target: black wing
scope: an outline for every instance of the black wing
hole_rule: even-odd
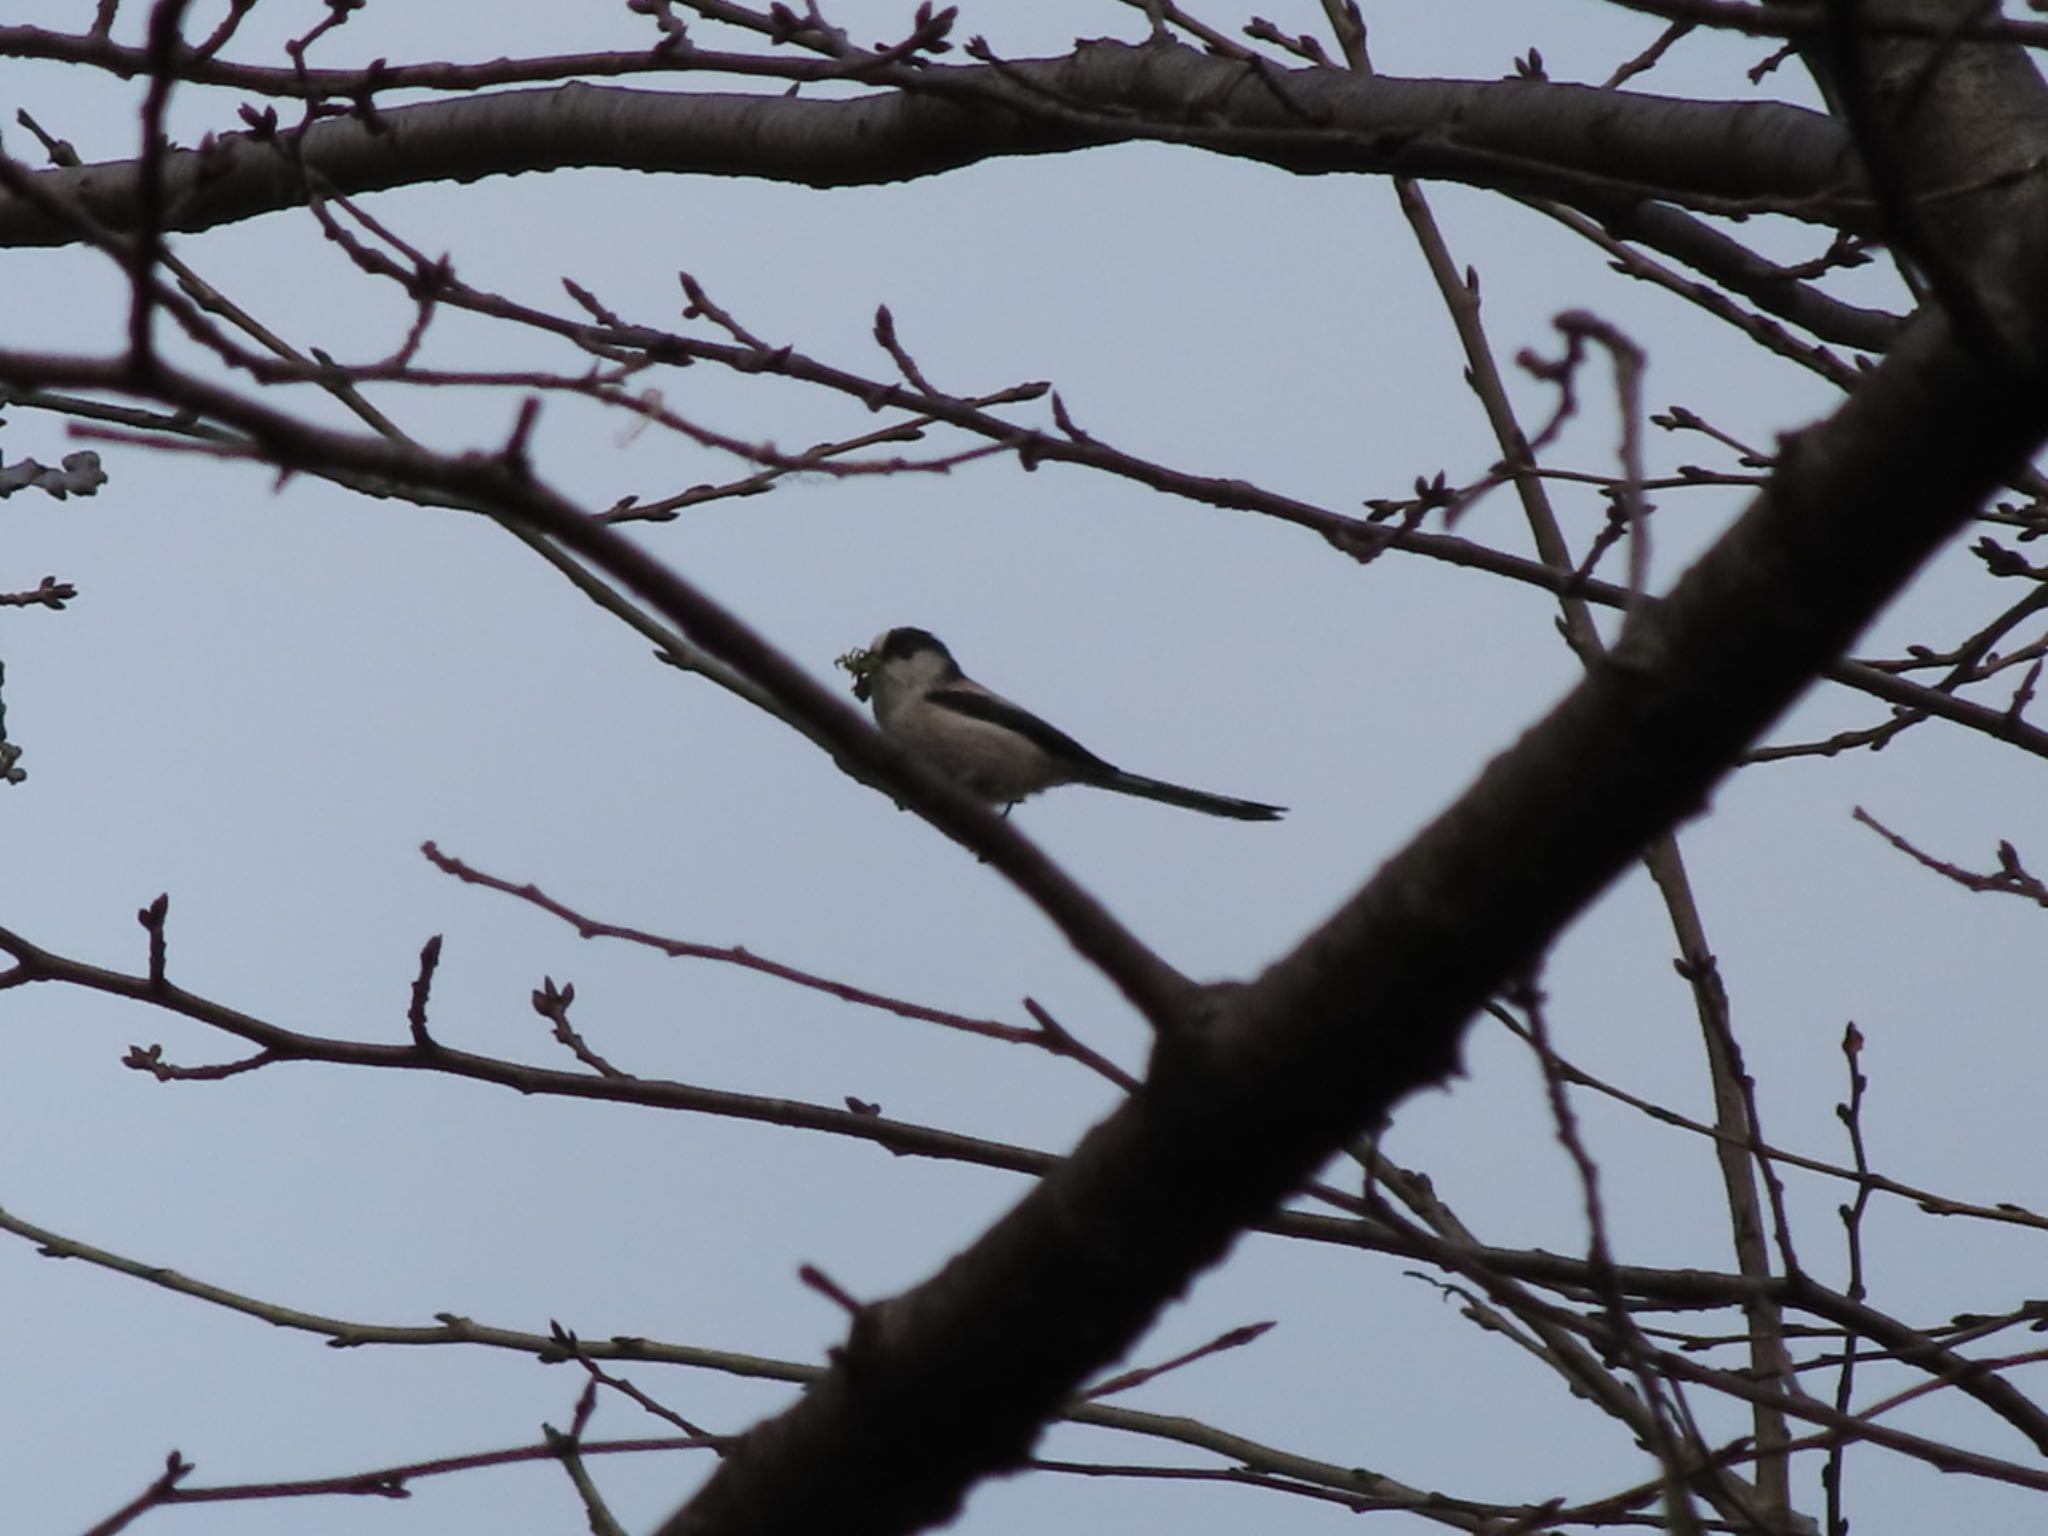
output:
[[[1057,728],[1011,702],[981,690],[944,687],[930,691],[926,697],[930,702],[964,716],[1002,726],[1033,742],[1048,754],[1087,776],[1115,774],[1118,770]]]

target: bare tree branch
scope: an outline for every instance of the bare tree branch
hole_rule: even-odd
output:
[[[1208,1017],[1162,1037],[1148,1082],[979,1242],[920,1288],[863,1311],[830,1376],[786,1414],[752,1430],[662,1536],[788,1531],[826,1524],[864,1533],[914,1530],[947,1517],[974,1478],[1018,1463],[1044,1417],[1147,1327],[1157,1308],[1349,1138],[1379,1122],[1400,1098],[1452,1069],[1464,1023],[1490,992],[1528,969],[1559,930],[1656,836],[1699,807],[1714,781],[2048,432],[2048,381],[1986,367],[1934,317],[1923,317],[1839,413],[1786,445],[1769,487],[1734,528],[1591,669],[1588,679],[1317,932],[1250,986],[1211,993]],[[2048,317],[2022,264],[1989,269],[1979,279],[2033,299],[2028,341],[2048,332]],[[968,1384],[1007,1383],[1000,1401]],[[2025,249],[2044,249],[2038,216]]]
[[[1356,78],[1341,69],[1259,70],[1275,88],[1253,88],[1247,65],[1181,48],[1092,42],[1064,58],[979,66],[923,66],[888,78],[905,89],[847,99],[657,92],[577,83],[376,109],[373,115],[322,118],[291,137],[292,156],[277,153],[277,127],[219,135],[201,149],[170,151],[162,161],[165,229],[198,231],[304,203],[303,165],[344,194],[573,166],[757,177],[823,187],[912,180],[995,158],[1149,140],[1190,145],[1307,173],[1375,172],[1468,182],[1613,211],[1619,198],[1660,198],[1717,211],[1773,211],[1852,226],[1861,222],[1844,137],[1828,117],[1779,104],[1696,102],[1530,80],[1475,82]],[[122,161],[39,172],[39,186],[113,230],[133,228],[139,206],[138,164]],[[0,246],[70,243],[76,230],[19,197],[0,197]],[[802,80],[809,63],[775,60],[772,73]]]

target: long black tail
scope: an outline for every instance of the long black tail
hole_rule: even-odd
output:
[[[1285,808],[1268,804],[1214,794],[1117,770],[1112,776],[1093,781],[1101,787],[1140,797],[1147,798],[1217,816],[1252,821],[1277,820],[1285,814]]]

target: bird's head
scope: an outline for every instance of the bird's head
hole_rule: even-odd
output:
[[[865,702],[872,696],[877,679],[885,675],[902,684],[926,686],[961,675],[947,647],[928,631],[913,627],[896,627],[877,635],[867,648],[852,650],[836,659],[835,663],[851,674],[855,699]]]

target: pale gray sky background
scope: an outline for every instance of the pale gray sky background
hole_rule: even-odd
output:
[[[447,1042],[569,1067],[526,1001],[544,975],[576,983],[578,1026],[632,1071],[834,1105],[853,1094],[897,1117],[1056,1151],[1108,1109],[1111,1091],[1076,1067],[845,1006],[732,970],[589,943],[520,903],[452,883],[419,857],[422,839],[602,918],[761,954],[934,1005],[1021,1021],[1024,994],[1131,1068],[1144,1061],[1139,1023],[1000,880],[774,721],[667,667],[492,525],[198,458],[113,447],[97,498],[0,502],[0,588],[56,574],[82,591],[69,612],[0,610],[8,727],[31,777],[0,797],[0,921],[55,950],[139,970],[138,906],[168,890],[172,977],[201,993],[305,1031],[397,1041],[421,941],[446,933],[432,1022]],[[1237,825],[1075,789],[1024,806],[1018,822],[1170,960],[1201,976],[1244,976],[1286,949],[1548,706],[1575,675],[1541,594],[1399,555],[1361,568],[1303,532],[1066,469],[989,461],[943,477],[799,481],[647,531],[648,545],[828,681],[833,656],[898,622],[943,634],[969,669],[1132,769],[1291,806],[1280,825]],[[985,165],[908,186],[837,191],[590,171],[397,191],[366,206],[473,283],[554,308],[569,274],[625,314],[674,323],[683,268],[758,333],[875,373],[878,302],[935,383],[967,392],[1049,378],[1084,427],[1132,451],[1349,508],[1442,469],[1465,480],[1495,458],[1440,305],[1383,180],[1296,177],[1182,149],[1135,147]],[[165,1016],[43,988],[0,993],[0,1206],[73,1237],[257,1296],[367,1322],[427,1322],[435,1312],[820,1361],[846,1320],[795,1275],[809,1261],[863,1297],[922,1279],[1019,1196],[1018,1179],[760,1125],[543,1100],[427,1077],[282,1066],[216,1084],[161,1085],[118,1064],[130,1042],[193,1064],[238,1052]],[[2045,860],[2038,764],[1936,723],[1881,753],[1746,771],[1683,837],[1774,1141],[1839,1158],[1843,1024],[1868,1035],[1871,1154],[1882,1171],[1966,1198],[2042,1203],[2040,914],[1937,883],[1848,820],[1859,802],[1930,847],[1982,865],[2000,836]],[[81,1264],[56,1264],[0,1238],[0,1464],[12,1531],[79,1532],[140,1490],[176,1446],[206,1483],[322,1475],[526,1442],[568,1417],[581,1377],[514,1355],[326,1347]],[[1616,1428],[1391,1260],[1252,1238],[1163,1320],[1138,1357],[1159,1360],[1244,1321],[1278,1319],[1265,1339],[1130,1395],[1287,1448],[1473,1497],[1595,1493],[1648,1472]],[[1830,394],[1496,196],[1431,189],[1458,261],[1478,267],[1497,350],[1556,350],[1553,314],[1590,306],[1649,348],[1648,403],[1684,403],[1757,445],[1829,408]],[[1493,1242],[1579,1249],[1579,1198],[1526,1051],[1482,1022],[1458,1083],[1404,1106],[1387,1141]],[[1704,1114],[1698,1033],[1655,893],[1631,877],[1569,934],[1547,975],[1560,1048],[1631,1090]],[[200,273],[298,344],[365,361],[396,347],[412,316],[289,213],[175,242]],[[1599,80],[1657,30],[1598,5],[1399,0],[1366,7],[1382,72],[1495,78],[1534,43],[1554,77]],[[330,1499],[154,1513],[147,1533],[573,1531],[583,1516],[558,1467],[423,1481],[406,1502]],[[986,1536],[1047,1529],[1348,1532],[1344,1510],[1225,1487],[1032,1477],[980,1488],[956,1528]],[[1622,1257],[1727,1268],[1718,1185],[1698,1144],[1583,1100]],[[374,2],[316,50],[323,65],[643,46],[650,30],[623,8]],[[1881,1199],[1868,1220],[1875,1302],[1920,1323],[2027,1295],[2040,1238],[1929,1218]],[[733,475],[733,461],[554,402],[534,440],[539,472],[590,509]],[[90,253],[10,251],[0,258],[0,337],[7,346],[112,350],[126,318],[120,275]],[[2038,1499],[1858,1451],[1849,1458],[1857,1536],[2038,1525]],[[134,153],[141,91],[67,68],[0,61],[6,147],[32,155],[18,107],[98,161]],[[700,366],[663,382],[670,406],[738,436],[798,447],[867,420],[846,403]],[[1063,52],[1077,36],[1143,37],[1143,14],[1110,3],[971,6],[963,25],[1011,56]],[[1948,642],[1976,624],[1984,583],[1960,549],[1931,570],[1865,649]],[[407,428],[448,449],[501,443],[519,395],[371,392]],[[605,1460],[596,1475],[628,1529],[645,1529],[710,1467],[693,1454]],[[738,1431],[788,1392],[710,1372],[628,1373],[694,1420]],[[1734,97],[1767,45],[1694,40],[1641,88]],[[1741,507],[1735,491],[1662,497],[1655,570],[1660,586]],[[511,334],[443,314],[427,360],[461,367],[577,366]],[[1838,1183],[1790,1179],[1809,1265],[1839,1282]],[[265,0],[232,51],[268,63],[323,7]],[[54,461],[73,446],[56,417],[8,409],[0,456]],[[236,127],[237,92],[180,89],[170,119],[181,141]],[[1174,1447],[1067,1429],[1048,1454],[1194,1463]],[[1616,433],[1603,372],[1566,456],[1607,471]],[[1878,719],[1871,700],[1822,691],[1782,735]],[[841,3],[829,14],[870,39],[899,32],[910,6]],[[1461,531],[1520,550],[1519,512],[1495,496]],[[79,27],[81,0],[13,0],[10,22]],[[1656,463],[1727,463],[1701,439],[1652,435]],[[1968,1411],[1944,1394],[1896,1421],[1951,1434]],[[1558,491],[1581,548],[1604,515],[1597,496]],[[592,1434],[662,1432],[610,1400]],[[1309,31],[1319,8],[1271,3],[1260,12]],[[1841,291],[1899,303],[1882,271]],[[1808,99],[1789,68],[1756,94]],[[1549,396],[1515,381],[1532,420]]]

